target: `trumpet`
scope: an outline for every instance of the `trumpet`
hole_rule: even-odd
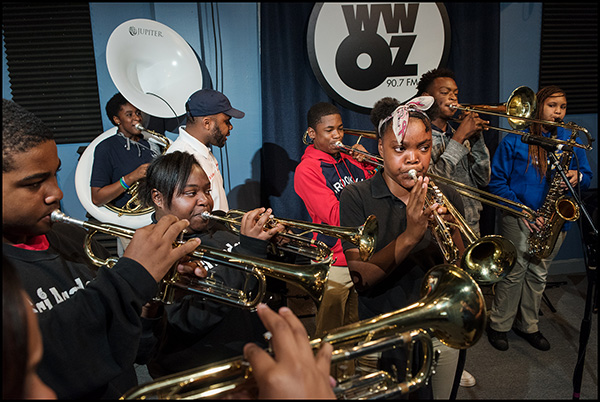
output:
[[[421,342],[424,347],[423,363],[417,373],[400,382],[390,373],[381,371],[361,377],[357,376],[340,382],[334,391],[338,399],[359,399],[382,398],[409,393],[424,385],[432,373],[434,357],[431,335],[450,347],[464,349],[472,346],[481,338],[486,320],[486,306],[481,290],[475,281],[463,270],[453,265],[440,265],[433,268],[426,274],[421,287],[421,299],[410,306],[336,329],[322,337],[311,340],[310,345],[315,352],[326,341],[334,347],[332,355],[332,364],[354,359],[363,355],[398,347],[410,347],[415,342]],[[236,391],[256,387],[250,364],[241,356],[161,378],[131,389],[120,399],[144,399],[223,398]]]
[[[175,299],[175,290],[180,289],[202,295],[206,298],[237,307],[252,309],[264,298],[266,290],[266,276],[279,279],[299,287],[309,294],[318,306],[321,302],[326,285],[330,266],[333,262],[332,257],[314,264],[304,265],[287,264],[254,257],[250,257],[220,250],[206,246],[200,246],[190,255],[192,258],[211,262],[243,271],[255,277],[258,283],[256,292],[247,292],[243,290],[229,287],[211,278],[189,278],[180,275],[174,266],[161,282],[159,292],[155,299],[167,304],[173,303]],[[52,222],[62,222],[75,225],[88,230],[84,242],[84,250],[88,258],[97,266],[107,265],[110,269],[119,260],[113,257],[106,260],[98,259],[93,253],[91,246],[92,236],[98,232],[110,235],[132,239],[135,230],[115,225],[103,223],[98,224],[87,221],[83,221],[67,216],[59,210],[54,210],[50,218]],[[183,242],[179,241],[174,243],[173,247],[179,246]]]
[[[472,276],[478,283],[486,285],[498,282],[511,271],[516,261],[516,248],[510,240],[498,235],[489,235],[480,238],[469,226],[458,210],[450,203],[434,182],[430,179],[426,199],[426,205],[430,206],[436,202],[446,207],[449,214],[454,218],[454,223],[447,222],[435,211],[433,211],[434,221],[431,230],[447,262],[452,264],[458,261],[460,253],[452,238],[450,225],[457,226],[465,240],[466,249],[460,260],[460,266]],[[412,169],[407,173],[416,181],[417,179],[416,170]]]
[[[586,128],[577,125],[571,122],[566,123],[542,120],[532,118],[535,112],[537,105],[535,92],[526,86],[520,86],[513,91],[507,101],[503,106],[505,113],[499,113],[491,110],[501,107],[495,107],[483,105],[478,105],[478,108],[455,105],[450,105],[450,108],[471,112],[496,116],[507,118],[508,122],[512,129],[507,129],[485,125],[485,128],[516,134],[522,136],[526,134],[522,130],[534,123],[566,128],[574,132],[583,132],[587,138],[587,144],[579,144],[575,140],[569,141],[554,139],[546,139],[560,145],[566,145],[591,150],[593,139]]]
[[[266,226],[271,228],[279,224],[291,228],[305,229],[300,233],[288,233],[282,232],[275,236],[290,240],[279,246],[279,250],[285,250],[306,256],[313,260],[319,260],[330,258],[332,251],[322,242],[304,237],[307,233],[314,232],[348,241],[358,246],[361,259],[366,262],[373,253],[377,241],[378,225],[376,217],[372,215],[367,218],[364,224],[358,227],[341,227],[323,224],[317,224],[294,220],[285,220],[271,216]],[[202,212],[202,218],[219,221],[227,225],[231,231],[238,233],[244,211],[234,209],[227,212],[223,217],[214,213]]]

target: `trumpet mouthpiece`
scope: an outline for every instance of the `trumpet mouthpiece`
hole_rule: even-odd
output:
[[[65,214],[61,211],[58,209],[57,209],[53,211],[50,216],[50,220],[53,222],[63,222],[65,219]]]
[[[408,172],[408,174],[413,180],[417,181],[417,171],[414,169],[410,169]]]

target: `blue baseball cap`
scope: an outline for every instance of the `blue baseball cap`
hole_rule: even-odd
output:
[[[220,92],[212,89],[203,89],[195,92],[189,97],[186,103],[186,110],[192,117],[216,115],[220,113],[224,113],[232,117],[242,119],[245,115],[245,113],[232,107],[228,98]]]

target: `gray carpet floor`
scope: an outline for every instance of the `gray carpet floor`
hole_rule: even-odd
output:
[[[580,328],[583,320],[588,282],[585,273],[550,275],[549,282],[567,282],[562,286],[547,288],[546,295],[557,312],[552,312],[548,304],[543,301],[541,308],[540,329],[551,345],[551,350],[544,352],[536,349],[512,331],[508,334],[509,350],[502,352],[492,347],[488,341],[485,333],[477,343],[468,350],[465,368],[476,378],[476,385],[468,388],[460,387],[456,398],[466,400],[539,399],[548,400],[573,399],[573,376],[578,357]],[[593,314],[590,334],[585,355],[585,361],[581,385],[580,400],[598,400],[598,325],[597,314]],[[314,304],[304,299],[289,299],[288,304],[296,314],[300,315],[310,335],[314,330]],[[137,371],[140,384],[151,381],[145,366],[138,366]],[[493,300],[492,287],[482,288],[489,309]]]
[[[485,333],[481,340],[467,351],[466,369],[476,378],[476,385],[469,388],[460,387],[457,398],[469,400],[488,399],[572,399],[574,390],[573,385],[573,377],[578,358],[580,329],[584,315],[588,282],[585,274],[551,275],[548,282],[568,282],[562,286],[546,288],[545,294],[557,312],[552,312],[548,304],[542,301],[539,328],[551,345],[550,351],[540,351],[532,347],[528,342],[511,331],[508,335],[509,347],[508,351],[500,351],[491,346]],[[592,314],[591,331],[586,350],[580,395],[580,399],[598,399],[598,325],[597,314]],[[490,287],[482,289],[489,309],[493,298]]]

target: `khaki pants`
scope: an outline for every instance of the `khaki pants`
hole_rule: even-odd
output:
[[[439,351],[440,353],[435,370],[435,374],[431,377],[431,381],[434,399],[449,399],[450,397],[455,378],[459,356],[459,349],[453,349],[443,344],[436,338],[432,338],[432,344],[435,350]]]
[[[324,293],[322,301],[315,318],[316,323],[315,337],[321,337],[327,332],[351,323],[358,321],[358,295],[355,289],[348,270],[347,266],[331,266],[329,273],[327,287]],[[353,375],[354,371],[354,361],[342,362],[336,365],[332,365],[332,375],[338,379]]]
[[[358,297],[350,276],[348,268],[344,266],[331,266],[329,273],[327,286],[322,301],[315,318],[316,322],[315,337],[320,337],[326,332],[339,327],[358,321]]]
[[[533,333],[538,331],[539,312],[542,296],[545,288],[549,266],[559,250],[566,236],[566,232],[561,232],[551,255],[546,259],[541,260],[535,257],[530,257],[525,253],[528,248],[527,240],[530,232],[523,221],[519,218],[503,213],[500,232],[503,236],[513,242],[517,250],[517,260],[513,269],[505,278],[495,285],[495,295],[490,314],[490,325],[492,329],[502,332],[510,331],[513,326],[525,333]]]

